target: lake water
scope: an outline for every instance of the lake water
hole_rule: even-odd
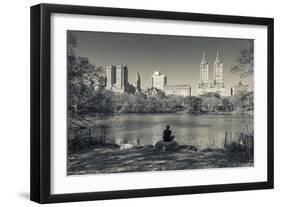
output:
[[[200,148],[215,147],[222,147],[225,137],[225,132],[231,132],[234,134],[237,132],[242,132],[253,131],[253,116],[248,114],[238,114],[234,115],[230,114],[200,115],[193,115],[185,113],[181,114],[173,113],[169,114],[121,114],[114,123],[116,125],[107,131],[107,137],[119,144],[123,142],[134,144],[138,142],[141,144],[153,144],[159,140],[161,140],[163,131],[168,124],[172,132],[175,136],[174,140],[181,144],[193,145]]]

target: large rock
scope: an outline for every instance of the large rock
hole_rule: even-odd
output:
[[[162,141],[158,141],[155,145],[156,146],[154,146],[156,150],[163,151],[176,151],[178,150],[178,146],[177,142],[173,141],[169,142]]]
[[[192,151],[197,152],[198,150],[195,146],[191,145],[180,145],[179,148],[179,150],[186,151]]]
[[[134,145],[127,143],[123,144],[121,144],[120,149],[120,150],[124,150],[133,148],[134,146]]]

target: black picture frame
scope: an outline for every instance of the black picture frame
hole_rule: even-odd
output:
[[[126,9],[65,5],[45,4],[40,4],[31,7],[31,71],[31,149],[30,156],[31,163],[30,186],[30,200],[40,203],[66,202],[126,198],[188,194],[219,192],[264,189],[272,189],[274,186],[274,150],[273,144],[274,124],[274,73],[273,69],[274,65],[274,50],[273,46],[274,40],[274,20],[270,18],[203,14],[188,13],[161,11]],[[268,77],[267,84],[267,102],[268,106],[267,111],[268,115],[267,120],[267,181],[263,182],[256,182],[229,184],[194,186],[145,189],[98,192],[91,192],[68,194],[51,194],[51,179],[50,174],[51,164],[50,155],[51,145],[50,140],[51,118],[50,110],[51,104],[51,90],[50,49],[50,38],[51,26],[50,17],[52,13],[59,13],[93,15],[120,17],[127,17],[157,19],[216,23],[226,23],[256,25],[262,25],[267,26],[267,41],[268,45],[267,52],[267,73]]]

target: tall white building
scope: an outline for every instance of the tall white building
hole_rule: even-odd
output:
[[[209,74],[209,66],[207,60],[206,55],[204,52],[202,60],[200,64],[200,81],[198,85],[198,94],[201,95],[211,92],[217,93],[221,95],[224,95],[225,88],[224,84],[223,75],[223,63],[220,56],[219,52],[217,52],[217,54],[216,58],[214,62],[214,70],[213,77],[214,78],[210,79]]]
[[[166,85],[167,85],[167,77],[159,72],[157,71],[156,70],[152,76],[152,87],[155,88],[163,90]]]
[[[208,82],[209,80],[209,70],[208,72],[209,68],[208,63],[206,57],[206,53],[204,52],[202,60],[200,64],[200,81],[203,82]]]
[[[221,60],[221,58],[219,52],[217,52],[217,54],[214,64],[214,75],[213,75],[215,83],[217,84],[215,85],[220,85],[222,87],[224,83],[223,78],[223,64]]]

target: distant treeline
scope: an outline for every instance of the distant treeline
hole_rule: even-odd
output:
[[[190,96],[186,97],[176,96],[166,96],[162,93],[152,96],[148,96],[144,94],[129,94],[127,93],[117,94],[109,90],[100,89],[92,92],[88,100],[76,108],[77,111],[81,113],[159,113],[163,112],[168,113],[185,111],[192,113],[199,113],[221,111],[229,112],[234,111],[252,111],[254,106],[253,103],[253,92],[241,94],[235,96],[223,97],[216,93],[210,93],[200,96]],[[73,109],[70,104],[70,110],[74,110]]]

